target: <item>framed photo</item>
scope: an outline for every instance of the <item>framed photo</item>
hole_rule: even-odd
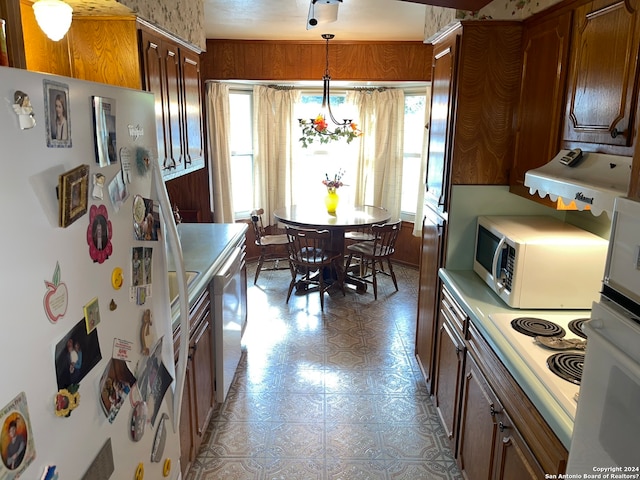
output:
[[[47,146],[54,148],[69,148],[72,146],[71,133],[71,117],[69,105],[69,87],[65,84],[49,80],[43,80],[45,105],[46,111],[45,118],[47,141]]]
[[[83,307],[85,317],[86,329],[87,333],[91,333],[96,327],[100,322],[100,315],[99,308],[98,299],[99,298],[95,297],[88,303]]]
[[[96,159],[101,167],[117,162],[116,129],[116,101],[113,99],[95,96],[92,96],[95,137]]]
[[[81,165],[59,176],[58,192],[59,198],[59,226],[65,228],[82,216],[87,212],[88,198],[88,189],[89,165]]]

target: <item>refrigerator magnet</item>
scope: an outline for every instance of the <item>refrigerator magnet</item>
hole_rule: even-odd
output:
[[[35,115],[28,95],[24,92],[18,90],[14,94],[14,102],[13,107],[14,111],[18,117],[19,125],[22,130],[33,128],[36,124]]]
[[[79,405],[80,395],[78,391],[79,385],[72,385],[67,389],[63,389],[59,390],[55,397],[55,415],[61,417],[69,417],[72,411]]]
[[[95,297],[88,303],[83,307],[85,318],[86,327],[87,333],[91,333],[97,326],[100,322],[100,315],[98,299],[99,298]]]
[[[147,408],[146,403],[141,401],[136,404],[132,412],[131,423],[130,422],[131,433],[131,437],[134,442],[138,442],[144,435],[147,416]]]
[[[61,271],[58,261],[56,264],[51,282],[45,280],[46,292],[43,301],[45,312],[48,318],[52,323],[56,323],[61,318],[65,315],[68,304],[68,293],[66,284],[61,281]]]
[[[94,262],[102,264],[113,253],[113,247],[111,243],[111,239],[113,234],[111,221],[108,218],[107,210],[105,205],[92,205],[90,209],[90,217],[86,235],[90,256]]]

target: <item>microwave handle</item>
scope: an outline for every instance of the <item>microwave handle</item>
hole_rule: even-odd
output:
[[[498,275],[498,262],[501,253],[504,247],[506,241],[506,237],[504,235],[500,240],[498,244],[494,253],[492,264],[492,272],[491,272],[493,280],[494,286],[494,290],[497,294],[500,290],[500,287],[498,281],[500,277]]]

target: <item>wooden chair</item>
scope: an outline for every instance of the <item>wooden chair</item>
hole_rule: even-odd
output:
[[[377,273],[382,273],[391,276],[396,290],[398,292],[398,286],[396,277],[392,267],[391,258],[395,251],[395,243],[399,234],[401,223],[399,219],[398,221],[381,225],[372,225],[371,232],[374,237],[374,241],[366,241],[360,242],[347,246],[348,256],[346,269],[347,275],[355,279],[373,284],[374,297],[377,301]],[[353,270],[360,274],[348,273],[353,271],[349,268],[354,257],[357,257],[360,261],[360,269]],[[386,261],[388,268],[388,273],[384,267],[384,261]]]
[[[287,256],[287,251],[286,246],[288,242],[288,238],[286,234],[267,234],[264,227],[262,217],[265,210],[261,208],[251,211],[251,219],[255,235],[255,243],[260,249],[260,254],[254,280],[254,284],[256,284],[260,273],[263,270],[267,271],[272,270],[283,270],[289,268]],[[265,261],[274,263],[271,267],[263,268]],[[279,265],[282,261],[282,266]]]
[[[324,310],[324,294],[335,282],[342,290],[345,295],[344,282],[343,253],[330,251],[331,233],[327,230],[306,230],[287,227],[289,263],[292,278],[288,291],[286,302],[288,302],[295,285],[299,289],[306,289],[310,286],[317,287],[320,293],[321,310]]]

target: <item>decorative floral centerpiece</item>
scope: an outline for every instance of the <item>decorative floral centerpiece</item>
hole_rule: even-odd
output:
[[[326,186],[329,193],[335,193],[338,188],[344,185],[341,179],[345,172],[341,169],[336,175],[335,173],[333,180],[329,178],[328,174],[325,174],[325,179],[321,182]]]
[[[344,174],[344,172],[341,168],[338,173],[333,176],[335,177],[331,180],[327,174],[325,174],[325,178],[322,182],[327,188],[327,195],[325,198],[325,203],[328,213],[333,214],[335,213],[339,202],[339,198],[336,191],[339,187],[343,186],[341,179]]]
[[[332,140],[337,140],[344,138],[347,143],[351,143],[354,139],[362,135],[356,123],[349,121],[346,125],[338,126],[333,131],[329,130],[327,122],[323,114],[319,114],[315,119],[307,120],[299,119],[300,126],[302,126],[302,137],[299,139],[302,143],[303,148],[307,148],[316,138],[321,144],[325,144]]]

